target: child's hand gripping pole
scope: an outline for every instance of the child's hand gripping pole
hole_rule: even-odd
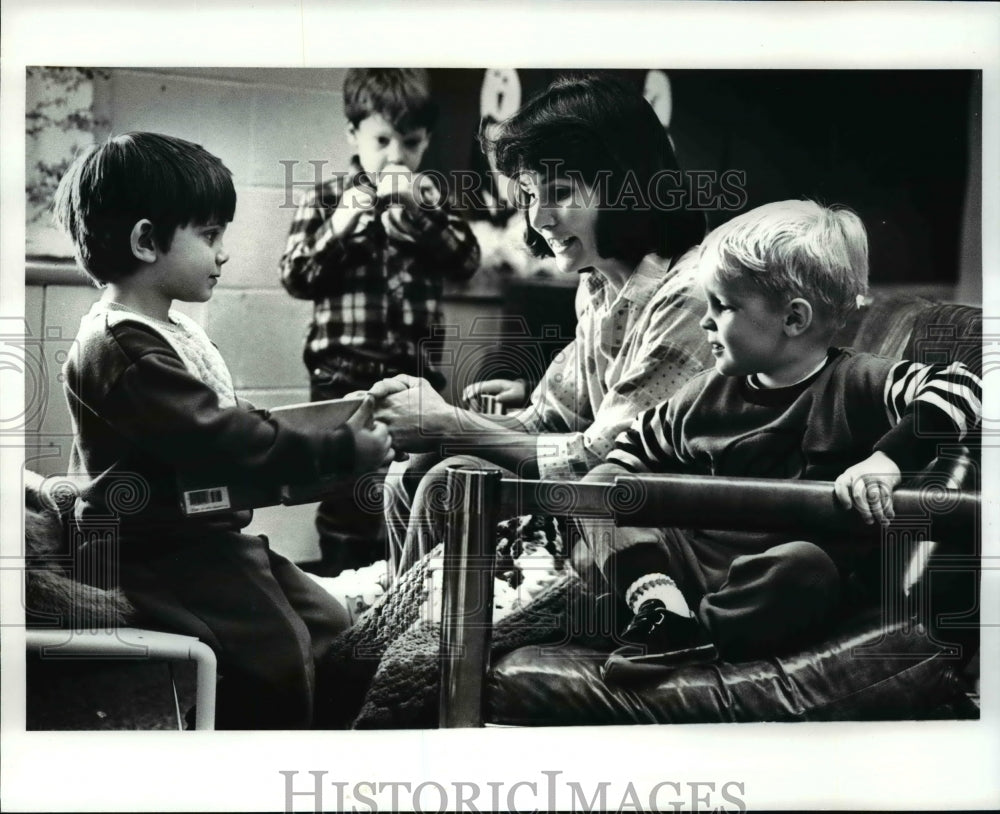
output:
[[[868,458],[849,468],[838,477],[834,484],[835,495],[844,508],[856,508],[867,525],[876,521],[883,526],[888,525],[895,516],[892,498],[892,492],[902,479],[898,465],[881,451],[877,451]]]

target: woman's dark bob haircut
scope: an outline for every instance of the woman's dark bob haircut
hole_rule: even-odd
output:
[[[616,78],[604,75],[559,78],[504,122],[492,139],[481,138],[483,149],[493,153],[498,170],[512,179],[525,172],[537,172],[542,179],[556,175],[577,179],[597,189],[600,206],[596,228],[596,249],[601,256],[618,259],[634,265],[651,252],[673,260],[701,241],[707,228],[703,214],[687,209],[690,202],[667,132],[638,89]],[[529,226],[524,240],[536,256],[552,255],[546,241]]]
[[[179,138],[150,132],[134,132],[109,138],[104,144],[90,148],[76,159],[60,182],[53,203],[55,219],[72,238],[79,265],[98,286],[132,275],[139,265],[131,250],[130,235],[137,221],[148,219],[152,224],[152,235],[159,250],[169,252],[176,228],[192,225],[225,224],[232,220],[236,204],[236,195],[230,172],[220,159],[197,145]]]

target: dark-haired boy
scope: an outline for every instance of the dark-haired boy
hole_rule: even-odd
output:
[[[205,519],[182,515],[176,483],[178,470],[210,471],[224,481],[251,473],[259,482],[279,484],[378,468],[392,452],[384,425],[369,425],[370,406],[362,409],[343,428],[305,433],[279,423],[237,399],[226,363],[198,324],[171,308],[173,301],[202,302],[209,300],[228,256],[222,241],[237,200],[228,168],[198,145],[155,133],[132,133],[112,138],[78,158],[61,181],[55,200],[56,217],[73,239],[79,264],[105,292],[84,318],[64,369],[66,395],[75,426],[69,471],[85,478],[75,506],[78,556],[98,574],[117,568],[117,581],[139,611],[142,625],[198,636],[216,651],[221,675],[217,711],[218,728],[303,728],[313,725],[316,664],[348,621],[345,610],[292,563],[269,549],[266,538],[241,533],[252,513],[235,511]]]
[[[480,249],[467,223],[449,208],[445,193],[427,176],[416,175],[436,122],[437,112],[425,69],[349,69],[343,86],[348,142],[356,150],[348,174],[340,173],[310,192],[299,205],[280,265],[282,284],[293,297],[314,301],[315,308],[302,356],[310,376],[312,400],[335,398],[370,387],[381,379],[399,374],[422,375],[439,391],[446,382],[423,344],[442,321],[441,302],[444,279],[465,279],[476,273]],[[328,574],[375,560],[371,527],[379,522],[375,515],[359,516],[350,495],[320,503],[316,522]]]

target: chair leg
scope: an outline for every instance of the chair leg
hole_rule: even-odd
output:
[[[179,700],[173,662],[168,661],[167,664],[175,710],[175,714],[178,730],[183,731],[184,727],[184,723]]]
[[[214,730],[215,726],[217,663],[215,653],[206,643],[198,641],[190,647],[190,656],[197,664],[197,681],[195,730]]]

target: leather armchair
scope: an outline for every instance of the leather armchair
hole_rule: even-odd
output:
[[[872,562],[852,576],[851,585],[865,601],[844,605],[857,609],[836,620],[825,640],[759,660],[685,667],[654,683],[626,689],[606,686],[598,673],[607,649],[577,644],[523,647],[489,663],[489,618],[492,559],[487,543],[501,511],[557,511],[565,484],[501,480],[497,473],[455,472],[465,499],[446,536],[445,614],[442,635],[441,726],[513,725],[520,726],[820,720],[878,720],[979,716],[962,671],[978,650],[979,521],[978,442],[971,438],[969,449],[943,449],[935,467],[896,493],[897,516]],[[830,486],[799,482],[645,476],[647,499],[639,511],[616,511],[613,491],[631,488],[624,478],[601,493],[576,486],[574,511],[609,515],[628,525],[684,525],[684,517],[718,517],[727,528],[786,527],[789,520],[805,531],[813,524],[854,522],[833,504]],[[982,316],[979,308],[906,297],[877,302],[857,314],[836,343],[894,357],[930,362],[961,361],[981,373]],[[649,490],[663,488],[672,500],[657,500]]]

